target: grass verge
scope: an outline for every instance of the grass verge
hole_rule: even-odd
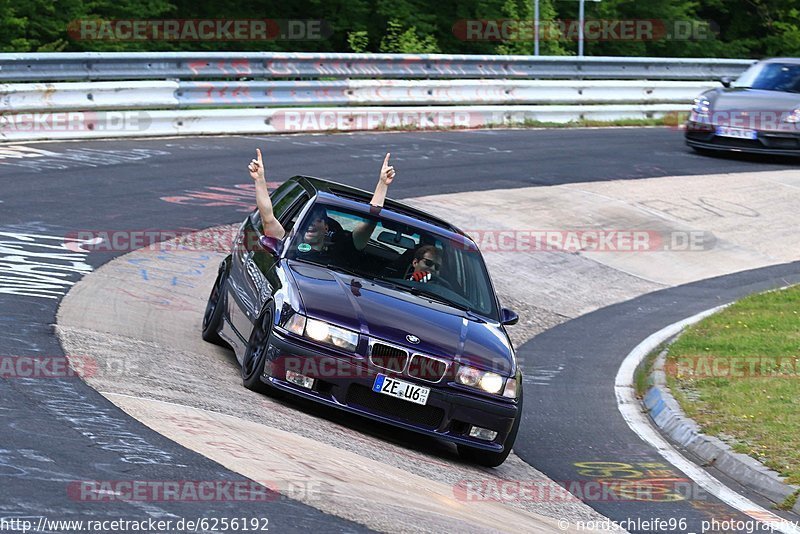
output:
[[[800,484],[800,447],[798,441],[800,434],[800,285],[789,288],[746,297],[722,311],[689,328],[670,347],[666,368],[669,386],[686,414],[697,422],[705,433],[715,435],[732,446],[735,451],[748,454],[787,478],[788,483]]]

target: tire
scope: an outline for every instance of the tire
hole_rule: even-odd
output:
[[[203,319],[202,328],[202,338],[206,341],[229,349],[228,345],[219,335],[219,331],[222,325],[225,300],[226,285],[228,274],[224,261],[220,267],[217,277],[208,300]]]
[[[483,466],[488,467],[497,467],[503,463],[507,458],[511,451],[517,436],[522,417],[522,391],[520,391],[520,396],[518,401],[519,411],[511,430],[505,441],[503,451],[499,452],[495,452],[487,451],[459,444],[457,446],[459,455],[463,460]]]
[[[245,354],[242,363],[241,369],[243,386],[249,390],[261,393],[272,393],[276,390],[261,380],[266,360],[266,354],[272,327],[272,313],[271,309],[267,309],[256,322],[250,336]]]

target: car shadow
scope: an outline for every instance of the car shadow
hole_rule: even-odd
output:
[[[796,156],[786,156],[743,152],[714,150],[708,150],[698,151],[688,148],[688,152],[701,157],[708,157],[720,160],[731,161],[740,161],[761,164],[765,164],[795,166],[800,166],[800,153]]]
[[[456,446],[448,441],[401,429],[388,424],[372,420],[367,417],[347,412],[300,397],[281,392],[278,396],[268,396],[272,401],[276,402],[289,409],[299,410],[308,415],[320,418],[337,425],[347,430],[361,433],[366,435],[418,453],[422,453],[435,459],[442,460],[448,464],[457,463],[463,463],[458,455]],[[417,456],[408,455],[410,459],[417,461],[421,459]]]

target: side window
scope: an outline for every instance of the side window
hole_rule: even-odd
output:
[[[284,220],[284,216],[298,198],[305,195],[305,190],[295,182],[289,181],[284,183],[273,191],[270,195],[271,200],[275,217],[283,224]],[[259,233],[263,231],[263,227],[259,212],[257,209],[251,215],[251,221],[253,225]]]
[[[293,183],[293,187],[286,189],[280,197],[276,196],[273,202],[273,209],[275,217],[280,221],[283,222],[284,218],[288,211],[299,197],[305,195],[305,191],[299,184]]]
[[[283,218],[279,219],[286,232],[287,237],[297,220],[304,206],[306,205],[310,198],[304,191],[300,196],[294,198],[293,204],[289,206],[283,214]]]

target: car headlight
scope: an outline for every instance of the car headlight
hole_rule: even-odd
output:
[[[332,325],[326,322],[310,318],[306,318],[305,325],[304,336],[310,339],[334,346],[345,351],[352,352],[356,349],[358,342],[358,333]]]
[[[700,117],[708,117],[710,110],[710,101],[706,97],[700,96],[694,99],[694,103],[692,109],[692,113]]]
[[[480,370],[469,366],[461,365],[457,371],[455,379],[457,383],[482,390],[489,393],[495,394],[499,393],[503,387],[504,379],[501,375],[492,372]]]
[[[342,328],[333,325],[326,322],[306,317],[299,313],[295,312],[281,324],[283,329],[296,335],[333,346],[348,352],[354,352],[358,344],[358,333]]]
[[[793,124],[800,123],[800,108],[795,108],[794,110],[783,118],[783,122]]]

